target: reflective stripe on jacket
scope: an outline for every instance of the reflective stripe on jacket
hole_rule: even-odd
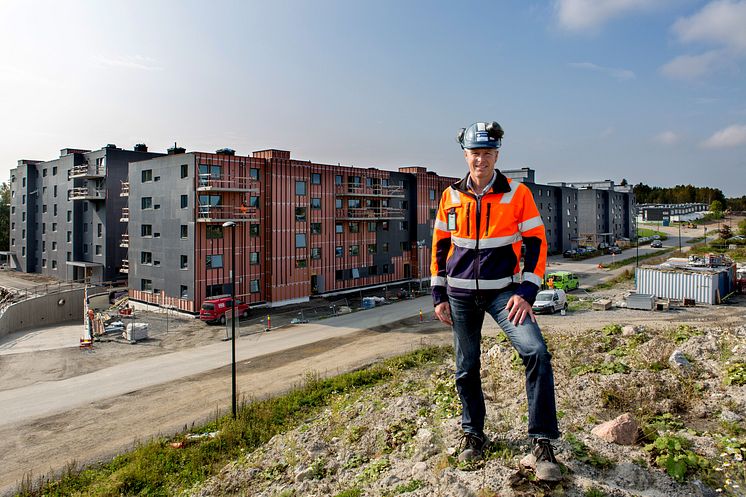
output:
[[[530,190],[525,185],[507,178],[496,170],[496,178],[491,188],[480,198],[467,189],[467,177],[447,188],[442,194],[434,228],[431,268],[431,284],[435,306],[447,300],[447,295],[462,297],[474,297],[478,291],[500,290],[514,283],[519,284],[515,292],[532,305],[543,279],[546,265],[547,247],[544,225]],[[524,265],[522,275],[520,265],[522,242],[525,246]]]

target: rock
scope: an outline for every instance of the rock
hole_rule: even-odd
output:
[[[398,477],[394,475],[389,476],[383,480],[382,485],[385,487],[391,487],[395,485],[401,481],[402,480]]]
[[[427,464],[424,462],[418,462],[411,468],[411,474],[413,478],[418,479],[424,479],[427,469]]]
[[[738,414],[731,411],[727,409],[723,409],[720,414],[720,419],[726,422],[734,423],[738,423],[742,421],[743,417]]]
[[[692,370],[692,366],[690,362],[686,359],[683,352],[677,349],[671,355],[668,359],[668,363],[672,366],[671,367],[681,372],[688,372]]]
[[[307,449],[307,453],[311,459],[315,459],[326,454],[328,450],[326,444],[321,441],[314,441]]]
[[[650,487],[651,481],[647,471],[634,463],[626,462],[622,462],[615,467],[614,474],[611,479],[615,484],[621,487],[642,491]]]
[[[636,335],[638,332],[638,328],[633,325],[626,325],[622,327],[622,336],[629,336]]]
[[[295,476],[295,481],[298,482],[302,482],[313,478],[314,469],[312,467],[308,467],[298,472]]]
[[[608,442],[623,445],[633,445],[636,441],[639,428],[639,425],[629,413],[625,413],[615,419],[599,425],[593,428],[591,432],[596,436]]]

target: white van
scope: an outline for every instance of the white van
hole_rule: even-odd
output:
[[[532,307],[533,311],[538,314],[543,313],[547,313],[552,314],[556,311],[568,308],[567,297],[564,290],[559,289],[541,290],[537,295],[536,299]]]

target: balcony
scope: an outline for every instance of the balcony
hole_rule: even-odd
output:
[[[120,222],[127,223],[129,222],[129,209],[128,207],[124,207],[123,209],[122,207],[122,213],[120,218]]]
[[[259,182],[248,177],[233,177],[229,178],[219,177],[213,177],[208,173],[199,174],[197,189],[198,192],[259,192],[260,186]]]
[[[84,187],[77,187],[72,189],[70,195],[69,200],[90,200],[94,201],[106,199],[106,189],[99,189]]]
[[[72,168],[69,177],[71,179],[75,178],[88,179],[94,179],[105,178],[106,174],[106,168],[103,164],[91,166],[88,164],[80,164]]]
[[[128,260],[123,258],[121,267],[119,272],[127,274],[129,271],[129,267]]]
[[[121,186],[120,197],[128,197],[129,195],[129,181],[121,181]]]
[[[380,219],[385,220],[405,220],[407,215],[406,210],[397,208],[379,207],[371,208],[359,208],[337,209],[335,219],[340,220],[364,220],[371,221]]]
[[[258,222],[259,218],[259,212],[257,208],[252,207],[225,205],[215,205],[213,206],[203,205],[198,206],[197,222],[224,222],[228,221],[241,222]]]
[[[129,247],[129,236],[127,233],[123,233],[125,234],[122,234],[122,238],[120,243],[120,247],[127,248]]]
[[[335,192],[337,196],[351,196],[374,197],[401,198],[405,198],[404,188],[400,186],[384,186],[380,185],[366,186],[354,183],[349,184],[337,184]]]

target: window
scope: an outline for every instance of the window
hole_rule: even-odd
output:
[[[213,254],[206,256],[206,268],[210,269],[223,268],[223,258],[222,254]]]
[[[180,177],[182,178],[186,178],[188,175],[188,164],[182,164],[180,167]]]
[[[408,229],[408,221],[400,221],[400,230],[403,231],[407,231]]]
[[[249,171],[249,176],[251,180],[259,180],[259,169],[255,168],[250,168]]]
[[[188,299],[188,287],[185,285],[180,285],[180,298],[186,299],[187,297]]]
[[[259,236],[260,233],[259,224],[250,224],[249,228],[249,232],[250,236]]]
[[[335,226],[335,233],[343,233],[343,227],[342,223],[336,223]]]
[[[42,223],[42,234],[45,234],[46,232],[46,223]],[[86,231],[87,225],[88,224],[84,225],[84,231]]]
[[[351,256],[355,256],[359,255],[359,245],[350,245],[349,250],[349,255]]]
[[[45,167],[42,171],[42,176],[45,177],[47,176],[47,170]]]
[[[25,239],[26,237],[26,231],[24,228],[22,231],[22,239]]]
[[[378,271],[377,272],[378,267],[375,265],[368,267],[368,275],[371,276],[377,275]]]
[[[306,268],[307,266],[307,260],[305,259],[297,259],[296,262],[296,268]]]
[[[42,213],[46,213],[47,211],[47,206],[48,205],[44,204],[42,206]]]
[[[296,233],[295,236],[295,244],[296,248],[304,248],[307,246],[306,243],[306,234],[304,233]]]
[[[335,175],[335,185],[342,185],[342,176],[340,175]],[[24,187],[25,185],[25,177],[24,179]]]
[[[258,208],[259,206],[259,196],[250,196],[249,199],[249,207],[254,207]]]
[[[53,216],[57,216],[58,212],[58,208],[57,204],[54,204],[53,207]]]
[[[321,177],[320,173],[312,173],[311,176],[311,184],[321,184]]]
[[[250,255],[250,263],[251,265],[255,265],[259,264],[259,252],[251,252]]]
[[[188,225],[180,225],[180,236],[183,240],[184,239],[188,238]],[[211,225],[207,225],[207,232],[211,231],[209,229]],[[209,236],[206,237],[209,238]]]
[[[336,246],[335,249],[335,257],[343,257],[344,253],[343,248],[342,246]]]
[[[47,259],[43,258],[42,261],[42,267],[46,268],[47,266]]]
[[[187,208],[188,206],[188,195],[186,194],[180,196],[180,207],[183,208]]]
[[[42,241],[42,250],[43,252],[46,251],[46,241]]]
[[[319,247],[312,247],[311,249],[311,253],[310,255],[311,259],[320,259],[321,257],[321,248]]]
[[[336,198],[335,201],[335,208],[337,209],[341,209],[343,204],[341,198]]]
[[[72,215],[72,211],[68,210],[66,214],[66,220],[67,222],[71,222]]]
[[[382,231],[389,231],[389,221],[382,221],[381,223],[381,227]]]
[[[147,265],[151,265],[152,263],[152,254],[153,253],[145,251],[141,252],[141,264]]]
[[[304,181],[296,181],[295,184],[295,191],[296,195],[306,195],[306,182]]]
[[[376,223],[375,221],[371,221],[367,223],[368,227],[368,232],[375,232],[376,230]]]
[[[388,253],[389,251],[389,244],[388,242],[384,242],[382,245],[382,252],[384,253]]]
[[[152,292],[153,289],[152,284],[152,280],[148,279],[141,279],[141,291]]]
[[[229,293],[231,288],[228,288],[228,292],[223,292],[223,284],[215,284],[213,285],[206,285],[206,297],[211,297],[219,295],[223,295],[225,293]],[[225,285],[228,286],[230,285]]]
[[[152,169],[148,169],[146,170],[142,170],[141,173],[141,182],[146,183],[144,182],[149,182],[153,181],[153,173]]]
[[[102,237],[103,228],[102,223],[98,223],[97,226],[97,235],[98,237]]]
[[[102,246],[100,245],[95,245],[95,255],[102,255]]]
[[[66,236],[66,240],[69,244],[72,240],[72,233],[71,231],[67,231]]]
[[[180,255],[180,269],[188,269],[188,256],[186,255]]]
[[[310,227],[311,229],[311,234],[321,234],[322,230],[321,223],[311,223]]]
[[[350,222],[349,225],[349,229],[350,233],[358,233],[359,231],[359,222]]]
[[[321,198],[311,198],[310,205],[311,208],[314,209],[321,209]]]
[[[348,208],[361,208],[362,204],[360,199],[348,199]]]
[[[406,251],[410,250],[410,242],[408,241],[404,241],[400,242],[400,247],[402,251]]]
[[[57,243],[56,241],[52,241],[51,246],[53,251],[57,251]]]
[[[58,186],[56,185],[54,185],[53,190],[53,196],[56,197],[57,197],[58,193]]]
[[[206,225],[206,239],[223,239],[223,227],[220,225]],[[182,225],[185,226],[187,225]]]
[[[142,197],[141,200],[141,208],[144,209],[152,209],[153,204],[152,201],[152,197]],[[88,204],[83,204],[86,205]]]
[[[432,189],[430,189],[429,192],[429,200],[434,201],[436,198],[436,191]]]
[[[52,170],[52,174],[53,176],[57,175],[58,169],[58,167],[57,166],[53,166]]]
[[[295,218],[296,222],[305,222],[306,220],[306,208],[304,207],[296,207],[295,210]]]
[[[258,293],[259,291],[259,280],[257,279],[253,280],[250,280],[250,292],[253,293]]]
[[[148,224],[145,224],[141,225],[141,236],[146,237],[151,237],[152,235],[152,225]]]
[[[389,265],[387,264],[383,264],[383,274],[388,274],[389,272]]]
[[[55,232],[57,231],[57,223],[52,223],[52,231]]]
[[[344,279],[344,270],[336,270],[335,273],[335,279],[338,281],[340,281]]]
[[[11,246],[15,246],[15,238],[12,238],[11,241]]]
[[[377,252],[377,248],[376,244],[368,244],[368,253],[371,254],[376,254]]]
[[[83,247],[83,253],[86,254],[88,253],[88,244],[84,244]]]
[[[52,259],[51,264],[52,269],[57,269],[57,261]]]

